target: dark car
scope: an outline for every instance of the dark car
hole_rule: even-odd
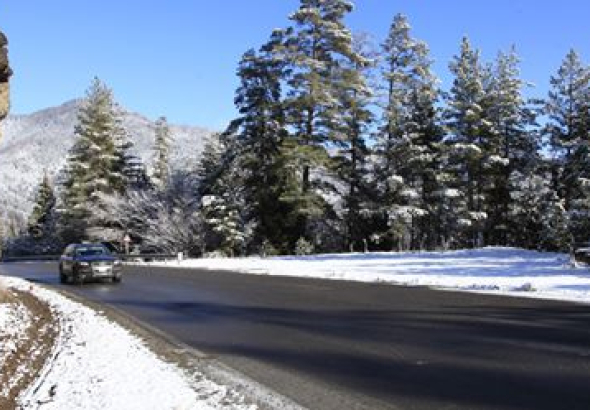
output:
[[[121,260],[110,252],[103,244],[71,244],[66,247],[60,259],[59,263],[60,283],[82,283],[89,280],[98,279],[109,279],[113,282],[121,282],[122,276],[122,267]]]

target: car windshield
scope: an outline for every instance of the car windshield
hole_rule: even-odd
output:
[[[108,253],[107,249],[101,246],[96,246],[94,247],[81,247],[76,249],[76,255],[79,256],[89,256],[104,255],[108,254]]]

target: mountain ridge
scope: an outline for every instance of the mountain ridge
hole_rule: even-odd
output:
[[[29,114],[14,114],[7,117],[0,126],[3,137],[0,141],[0,219],[26,220],[32,208],[34,193],[45,172],[54,180],[65,164],[68,152],[75,140],[74,128],[77,122],[78,111],[85,100],[74,99],[57,106],[45,108]],[[172,169],[189,169],[195,166],[201,154],[205,141],[214,131],[202,127],[194,126],[169,124],[172,140],[170,164]],[[130,140],[134,145],[132,152],[143,160],[149,170],[152,158],[152,152],[155,135],[155,122],[142,115],[119,106],[123,125],[127,132]]]

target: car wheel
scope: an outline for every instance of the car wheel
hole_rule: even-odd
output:
[[[72,269],[72,276],[73,280],[76,284],[81,285],[84,283],[84,278],[82,274],[81,276],[77,270],[78,269]]]
[[[112,282],[115,283],[121,283],[122,279],[122,277],[120,276],[113,276],[112,278]]]
[[[68,278],[63,271],[63,267],[62,264],[59,264],[59,274],[60,282],[61,284],[65,284],[68,283]]]

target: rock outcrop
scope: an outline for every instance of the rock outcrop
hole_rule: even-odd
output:
[[[2,121],[8,114],[10,104],[9,93],[9,79],[12,74],[12,71],[9,65],[8,58],[8,53],[7,46],[8,42],[6,36],[0,31],[0,121]]]

